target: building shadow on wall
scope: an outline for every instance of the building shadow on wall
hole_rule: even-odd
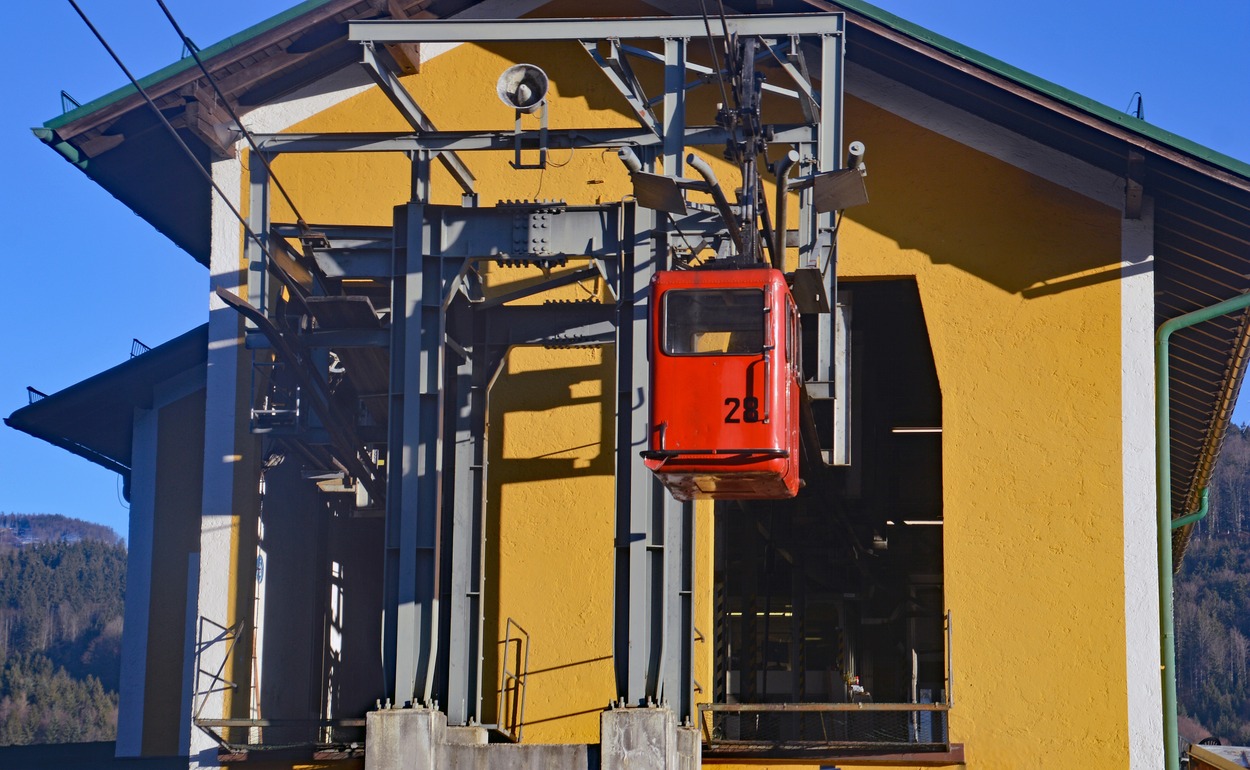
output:
[[[934,265],[951,265],[1012,294],[1031,299],[1087,287],[1153,269],[1149,262],[1122,267],[1120,245],[1121,211],[928,130],[918,127],[857,99],[848,99],[848,136],[865,139],[869,147],[867,184],[871,203],[847,211],[848,219],[896,242],[900,249],[923,252]]]
[[[550,501],[530,496],[524,510],[505,510],[505,488],[566,479],[579,480],[594,476],[611,478],[614,474],[614,404],[615,360],[610,347],[604,348],[598,363],[516,372],[510,356],[488,397],[488,422],[485,580],[486,584],[482,722],[502,722],[504,715],[496,713],[501,693],[504,623],[509,617],[530,630],[541,624],[538,618],[527,618],[505,605],[503,580],[530,580],[524,587],[510,586],[513,591],[533,591],[543,596],[552,587],[542,585],[543,574],[520,573],[522,566],[512,566],[509,576],[501,580],[502,544],[513,525],[531,528],[564,526],[572,536],[578,536],[581,511],[572,506],[555,511],[541,511]],[[597,676],[592,670],[611,660],[611,655],[557,661],[540,653],[536,669],[524,672],[530,703],[550,679],[570,675],[580,680]],[[579,409],[586,418],[571,432],[549,433],[550,441],[529,435],[533,422],[512,426],[528,436],[520,445],[535,451],[517,453],[517,436],[509,436],[509,416],[527,415],[541,425],[569,425],[570,416],[558,414],[562,409]],[[531,713],[523,724],[536,724],[598,711],[599,705],[572,699],[567,691],[560,694],[569,714]],[[539,564],[558,557],[557,553],[522,554],[518,562],[537,559]],[[585,505],[599,509],[612,504],[597,495]],[[536,648],[549,654],[551,649],[540,636],[534,640]],[[555,516],[551,521],[537,522],[539,516]]]

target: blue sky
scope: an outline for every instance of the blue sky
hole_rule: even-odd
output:
[[[64,0],[17,4],[5,14],[16,31],[0,50],[5,108],[0,115],[0,137],[10,146],[0,178],[0,208],[5,236],[0,248],[7,273],[0,296],[0,328],[8,329],[0,375],[0,415],[25,405],[27,384],[50,394],[126,360],[133,337],[153,347],[203,322],[207,314],[206,271],[113,198],[33,138],[28,130],[61,112],[61,89],[83,103],[124,84],[126,80]],[[1181,5],[1150,0],[1103,0],[1078,6],[975,0],[880,0],[883,9],[1118,109],[1127,109],[1134,92],[1142,92],[1148,121],[1235,158],[1250,160],[1250,6],[1242,0],[1200,0]],[[0,491],[0,512],[59,513],[103,523],[125,535],[127,516],[117,476],[56,448],[0,426],[0,465],[7,473]],[[182,46],[154,0],[78,0],[134,73],[145,75],[179,58]],[[186,32],[202,48],[295,4],[295,0],[165,0]],[[1250,423],[1250,396],[1239,405],[1235,420]]]

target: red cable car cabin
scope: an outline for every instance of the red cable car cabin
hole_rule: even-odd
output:
[[[799,391],[801,374],[798,312],[782,271],[766,268],[658,272],[651,287],[651,403],[649,449],[641,454],[646,464],[677,499],[777,499],[794,497],[799,485]]]

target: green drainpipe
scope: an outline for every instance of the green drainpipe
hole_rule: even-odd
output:
[[[1201,494],[1201,500],[1199,509],[1195,512],[1172,520],[1171,525],[1172,530],[1179,529],[1202,520],[1207,515],[1209,508],[1209,487],[1204,487]]]
[[[1245,294],[1167,321],[1160,326],[1156,335],[1157,528],[1161,661],[1165,766],[1169,770],[1179,770],[1180,763],[1176,685],[1174,629],[1172,529],[1201,518],[1207,508],[1207,495],[1204,489],[1201,509],[1197,512],[1183,517],[1174,522],[1172,518],[1171,489],[1169,367],[1169,339],[1178,330],[1250,307],[1250,294]]]

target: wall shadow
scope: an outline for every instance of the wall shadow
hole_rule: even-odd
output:
[[[906,121],[862,101],[847,98],[847,137],[863,139],[869,146],[867,183],[871,203],[847,211],[847,219],[895,241],[900,249],[921,251],[935,264],[951,265],[1007,292],[1030,299],[1120,278],[1119,214],[1117,210]]]

